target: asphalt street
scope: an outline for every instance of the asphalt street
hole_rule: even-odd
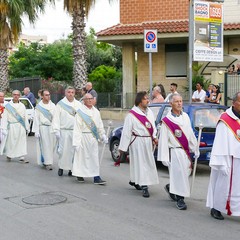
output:
[[[101,164],[101,177],[107,181],[107,186],[94,185],[92,178],[87,178],[84,183],[77,182],[75,177],[68,177],[66,171],[62,177],[57,176],[57,156],[55,156],[53,171],[48,171],[36,164],[36,139],[28,136],[28,153],[27,158],[31,163],[23,164],[15,160],[7,162],[5,156],[0,156],[0,239],[29,240],[67,239],[106,240],[136,240],[151,239],[172,240],[176,239],[193,240],[208,239],[212,240],[227,239],[239,239],[239,231],[240,218],[224,216],[225,220],[221,221],[211,218],[209,211],[205,206],[210,170],[207,165],[199,165],[197,169],[197,176],[195,182],[195,188],[191,197],[185,200],[189,208],[185,211],[181,211],[176,208],[175,203],[169,199],[163,187],[169,182],[167,169],[162,167],[158,168],[160,183],[149,188],[150,198],[143,198],[141,192],[128,185],[129,177],[129,166],[127,162],[118,167],[113,165],[108,147],[106,147],[103,160]],[[99,154],[103,148],[100,144]]]

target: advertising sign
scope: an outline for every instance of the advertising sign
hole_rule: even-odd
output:
[[[222,62],[223,60],[223,6],[221,3],[209,2],[205,2],[196,1],[194,4],[194,31],[193,54],[193,61],[207,61]]]
[[[157,43],[158,45],[157,40],[157,30],[144,30],[144,52],[157,52],[158,50]]]

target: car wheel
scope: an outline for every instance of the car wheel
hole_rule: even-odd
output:
[[[111,144],[111,149],[110,147],[111,151],[111,155],[114,161],[117,162],[119,158],[120,155],[119,150],[119,145],[120,141],[117,139],[115,139]]]

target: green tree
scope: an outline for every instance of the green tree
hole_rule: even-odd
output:
[[[97,67],[101,65],[112,66],[116,67],[117,69],[121,69],[122,67],[122,54],[121,49],[120,47],[108,44],[107,43],[97,42],[96,38],[96,34],[93,28],[92,29],[91,27],[90,32],[87,36],[86,40],[87,52],[87,72],[90,73]]]
[[[107,66],[102,65],[93,70],[89,75],[89,81],[93,83],[94,87],[95,90],[100,93],[101,92],[105,93],[108,92],[117,92],[121,91],[121,83],[122,75],[121,71],[116,69],[115,67]]]
[[[72,46],[70,40],[60,40],[51,44],[42,46],[37,43],[33,43],[29,46],[25,46],[24,44],[20,44],[18,51],[17,51],[9,57],[9,73],[11,79],[15,78],[26,77],[39,76],[45,79],[53,78],[59,81],[65,81],[72,82],[72,68],[73,64],[72,53]]]
[[[8,75],[8,51],[7,53],[8,48],[11,43],[16,42],[22,29],[22,22],[23,24],[22,17],[27,16],[30,23],[34,23],[38,16],[38,13],[44,11],[44,8],[47,2],[54,2],[51,0],[0,0],[0,91],[4,91],[9,88]]]
[[[72,35],[73,51],[73,57],[74,61],[73,68],[73,79],[74,85],[76,89],[80,89],[84,86],[87,81],[87,65],[86,42],[86,35],[84,30],[85,28],[85,17],[87,17],[91,8],[95,3],[97,1],[93,0],[64,0],[64,9],[66,9],[68,13],[70,13],[72,17],[72,27],[73,31]]]

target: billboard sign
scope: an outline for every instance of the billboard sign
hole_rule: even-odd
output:
[[[194,31],[193,54],[193,61],[207,61],[222,62],[223,60],[223,4],[214,2],[207,2],[196,1],[194,4]]]

